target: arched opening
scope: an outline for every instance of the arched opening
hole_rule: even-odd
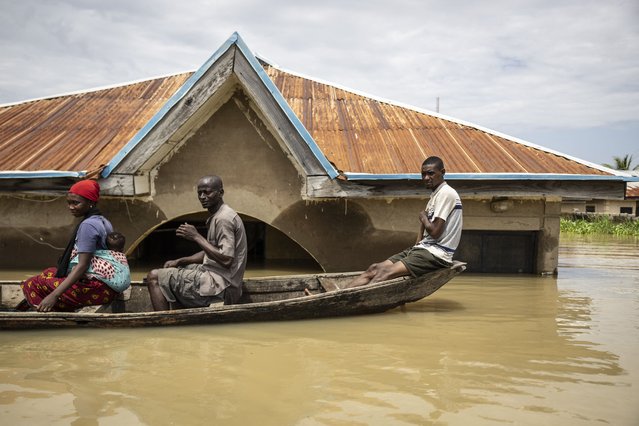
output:
[[[248,254],[246,276],[260,276],[299,273],[312,273],[321,272],[322,268],[312,256],[302,247],[281,231],[253,217],[240,214],[247,234]],[[175,231],[179,225],[186,222],[195,226],[201,234],[206,235],[206,220],[209,213],[204,211],[178,217],[161,225],[144,238],[129,255],[129,260],[135,279],[142,276],[150,269],[161,267],[165,261],[191,255],[200,250],[198,245],[190,241],[177,237]]]

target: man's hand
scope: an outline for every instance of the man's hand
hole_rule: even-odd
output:
[[[177,259],[175,260],[169,260],[164,263],[163,267],[166,268],[171,268],[178,267],[179,265],[179,263]]]
[[[435,217],[432,222],[428,218],[427,211],[420,211],[419,217],[423,227],[423,231],[424,231],[434,239],[438,239],[442,234],[444,230],[445,226],[445,220],[439,217]]]
[[[177,236],[191,241],[195,241],[199,237],[201,236],[197,230],[193,225],[187,223],[183,223],[185,224],[180,225],[176,231]]]

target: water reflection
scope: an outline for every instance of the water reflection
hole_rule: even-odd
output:
[[[170,328],[147,330],[78,330],[0,333],[0,409],[5,424],[230,424],[300,425],[475,424],[634,424],[639,415],[631,388],[639,383],[639,345],[635,336],[639,321],[638,246],[624,243],[604,269],[606,253],[577,242],[562,245],[559,277],[461,275],[428,299],[381,315],[309,321]],[[602,260],[592,267],[592,258]]]

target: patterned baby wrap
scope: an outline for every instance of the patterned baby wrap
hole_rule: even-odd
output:
[[[105,283],[111,288],[117,292],[121,292],[125,290],[130,286],[131,278],[127,259],[125,254],[121,252],[110,250],[96,250],[93,254],[89,268],[85,274],[90,279],[96,279]],[[70,260],[69,270],[78,264],[79,257],[74,249],[71,261]]]

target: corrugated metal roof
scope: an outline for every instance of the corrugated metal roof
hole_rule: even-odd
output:
[[[445,162],[448,173],[477,173],[602,175],[607,177],[612,174],[583,162],[478,127],[430,113],[373,98],[304,77],[295,75],[266,64],[265,70],[328,159],[340,170],[353,173],[404,175],[419,172],[423,159],[431,155],[440,156]]]
[[[0,171],[88,171],[89,175],[97,174],[100,170],[164,104],[178,89],[191,74],[185,73],[115,87],[42,99],[0,107]]]

